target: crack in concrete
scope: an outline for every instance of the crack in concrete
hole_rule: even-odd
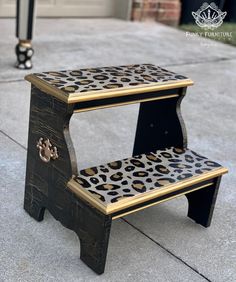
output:
[[[27,148],[11,137],[6,133],[4,131],[0,130],[0,134],[1,133],[12,141],[16,144],[18,145],[25,150],[27,150]]]
[[[163,64],[165,65],[160,64],[160,66],[165,68],[166,67],[184,66],[193,65],[205,64],[217,62],[229,61],[233,61],[236,60],[236,56],[235,58],[218,58],[210,60],[189,62],[177,64]],[[20,79],[6,80],[1,80],[0,78],[0,83],[6,83],[17,82],[21,82],[25,81],[24,79]]]
[[[183,66],[194,65],[205,64],[219,62],[228,61],[232,61],[236,60],[236,56],[235,58],[219,58],[206,61],[199,61],[191,62],[187,62],[183,64],[179,63],[181,64],[168,64],[161,66],[164,67],[168,67]]]
[[[0,83],[11,83],[18,82],[22,82],[25,80],[23,79],[15,79],[11,80],[0,80]]]
[[[212,281],[203,274],[186,262],[181,258],[173,253],[168,249],[160,244],[160,243],[156,241],[148,235],[142,231],[142,230],[135,226],[131,223],[122,217],[121,219],[135,229],[142,234],[147,238],[164,250],[166,252],[178,260],[192,270],[207,281],[212,282]]]

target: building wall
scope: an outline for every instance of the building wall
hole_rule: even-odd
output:
[[[135,21],[155,21],[174,26],[178,25],[180,17],[181,7],[180,0],[37,0],[37,7],[36,14],[37,16],[56,17],[64,17],[62,16],[71,17],[115,17],[128,20],[131,19]],[[0,0],[0,17],[15,17],[16,11],[16,0]]]
[[[132,10],[132,14],[131,16],[132,20],[137,21],[154,21],[161,22],[161,23],[173,26],[177,26],[179,23],[181,12],[181,5],[180,0],[133,0]]]
[[[129,19],[130,8],[131,0],[36,0],[36,15],[40,17],[97,17],[117,17],[125,19]],[[15,17],[16,13],[16,0],[0,0],[0,17]],[[22,0],[20,1],[26,1]]]

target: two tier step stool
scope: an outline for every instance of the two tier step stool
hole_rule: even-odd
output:
[[[180,104],[186,92],[187,86],[193,85],[193,81],[183,76],[150,64],[111,67],[91,68],[70,71],[46,72],[27,75],[26,79],[32,83],[31,94],[27,162],[24,208],[37,222],[43,220],[45,208],[66,227],[76,232],[80,240],[81,260],[97,273],[104,273],[110,231],[112,220],[182,195],[186,195],[188,202],[188,217],[205,227],[210,225],[221,177],[228,170],[217,163],[187,148],[186,132],[180,110]],[[89,168],[78,171],[75,153],[69,130],[69,122],[73,113],[77,113],[111,107],[127,105],[134,103],[140,103],[138,119],[132,157]]]

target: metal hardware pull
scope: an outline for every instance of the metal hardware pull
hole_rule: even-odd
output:
[[[39,150],[39,155],[42,161],[46,162],[47,164],[52,159],[54,160],[58,158],[58,154],[57,149],[54,145],[53,147],[49,139],[45,139],[45,140],[41,137],[37,143],[37,146],[36,146]]]

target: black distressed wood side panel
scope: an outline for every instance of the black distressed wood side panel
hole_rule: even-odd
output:
[[[187,148],[187,136],[185,126],[181,114],[180,109],[180,105],[183,98],[185,94],[186,88],[182,89],[178,89],[175,91],[181,95],[170,99],[145,102],[140,104],[139,114],[138,119],[135,140],[134,144],[133,155],[136,155],[170,147],[172,146],[182,148]]]
[[[67,182],[71,179],[72,175],[77,174],[77,167],[76,158],[71,138],[69,132],[69,122],[74,109],[74,105],[68,105],[59,101],[53,97],[45,94],[33,86],[31,96],[31,101],[29,125],[26,180],[24,206],[25,210],[34,218],[39,221],[43,220],[44,209],[48,209],[55,219],[59,220],[64,226],[73,230],[78,234],[81,242],[81,259],[96,272],[100,274],[104,272],[111,224],[111,217],[103,214],[86,202],[80,199],[67,189]],[[40,159],[38,149],[36,145],[40,137],[47,138],[51,141],[52,145],[57,147],[59,158],[46,163]]]
[[[43,206],[48,208],[55,218],[60,219],[66,225],[68,225],[68,219],[71,213],[69,206],[70,200],[69,195],[66,191],[66,184],[73,174],[77,174],[77,167],[75,154],[68,130],[70,117],[73,113],[73,105],[68,105],[59,101],[51,96],[45,94],[35,87],[32,87],[31,102],[29,126],[28,148],[27,159],[26,185],[25,194],[25,208],[29,211],[33,202],[40,202],[34,197],[40,193],[42,193],[41,202]],[[57,160],[52,160],[47,164],[40,159],[38,149],[36,146],[37,142],[41,137],[49,139],[53,146],[57,146],[59,157]]]

